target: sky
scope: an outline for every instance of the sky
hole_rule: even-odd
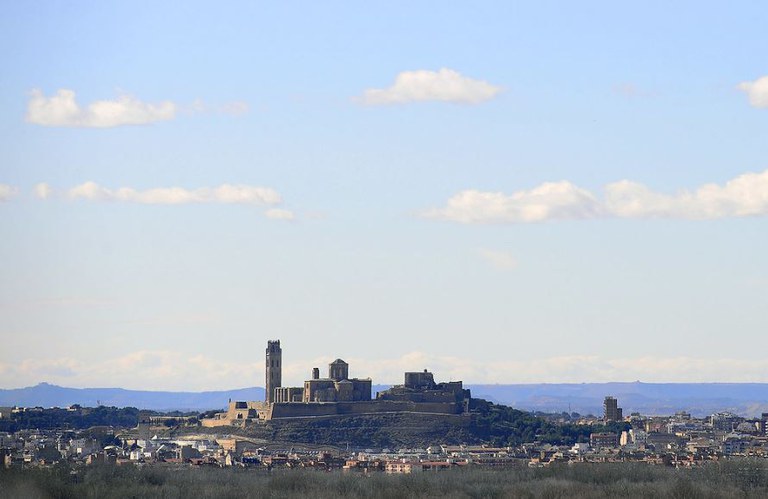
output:
[[[266,341],[282,340],[285,385],[297,385],[338,356],[350,363],[350,375],[383,384],[402,382],[402,372],[430,369],[438,380],[492,383],[640,381],[653,382],[768,382],[765,332],[768,325],[768,8],[764,2],[437,2],[101,2],[44,1],[0,3],[0,389],[30,386],[44,381],[65,386],[197,391],[263,386]]]

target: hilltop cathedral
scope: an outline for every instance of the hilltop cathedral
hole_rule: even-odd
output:
[[[405,372],[405,383],[376,394],[376,398],[372,400],[372,380],[368,378],[349,378],[349,365],[340,358],[329,364],[327,378],[320,378],[319,368],[313,368],[311,378],[305,381],[303,387],[282,387],[282,351],[279,340],[267,342],[265,378],[265,401],[230,401],[227,412],[218,413],[212,418],[202,419],[203,426],[241,425],[252,422],[291,417],[327,416],[353,414],[370,414],[384,412],[425,412],[443,414],[465,414],[469,412],[470,390],[464,389],[461,381],[435,383],[432,373],[425,370],[421,372]]]

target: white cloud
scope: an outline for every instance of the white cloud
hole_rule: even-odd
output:
[[[179,187],[154,188],[141,191],[128,187],[122,187],[114,190],[103,187],[94,182],[89,181],[68,190],[67,194],[70,199],[84,199],[92,201],[112,201],[131,202],[145,204],[176,204],[199,203],[227,203],[275,205],[281,202],[281,197],[277,192],[269,188],[253,186],[224,184],[214,188],[200,188],[191,190]]]
[[[147,390],[196,390],[229,389],[263,384],[263,361],[250,364],[230,361],[230,359],[213,359],[201,354],[191,355],[176,351],[160,350],[144,350],[127,353],[116,358],[92,359],[85,360],[70,358],[40,359],[26,359],[13,363],[0,361],[0,372],[6,385],[28,386],[44,381],[71,387],[94,387],[117,386],[130,389]]]
[[[730,180],[723,185],[706,184],[693,191],[682,190],[674,194],[657,193],[642,184],[627,179],[604,186],[604,199],[600,200],[593,194],[566,181],[546,183],[528,191],[519,191],[508,195],[498,192],[485,192],[474,190],[463,191],[450,198],[445,207],[424,211],[421,216],[463,223],[520,223],[570,219],[586,219],[602,217],[708,219],[768,215],[768,170],[761,173],[745,173]]]
[[[45,200],[49,198],[53,194],[53,190],[48,184],[43,182],[44,183],[39,183],[35,185],[34,189],[34,193],[37,198]]]
[[[500,270],[514,270],[518,265],[516,258],[508,252],[495,250],[483,249],[482,248],[477,250],[479,255],[492,266]]]
[[[73,359],[58,358],[56,359],[26,359],[20,362],[16,370],[20,373],[34,373],[42,379],[52,378],[63,379],[73,376],[83,367],[81,363]]]
[[[0,184],[0,202],[9,200],[16,195],[17,191],[15,187],[5,184]]]
[[[468,384],[515,383],[558,383],[605,382],[639,380],[646,382],[765,382],[768,377],[768,359],[750,360],[726,358],[661,357],[656,356],[615,358],[587,355],[577,355],[478,361],[464,356],[445,356],[416,351],[394,358],[344,358],[350,365],[350,375],[354,377],[371,377],[376,384],[402,383],[404,372],[427,369],[433,372],[437,381],[461,380]],[[94,387],[117,386],[130,389],[191,391],[232,389],[247,386],[264,386],[264,359],[246,363],[235,361],[228,357],[219,358],[170,350],[142,350],[123,354],[113,358],[89,359],[85,360],[68,357],[46,359],[42,358],[0,362],[0,373],[6,386],[29,386],[42,381],[74,387]],[[333,357],[298,360],[283,365],[283,381],[288,386],[297,386],[307,377],[310,366],[327,366]]]
[[[268,218],[274,219],[285,220],[294,220],[295,216],[293,212],[289,210],[283,209],[273,208],[266,211],[265,214]]]
[[[220,106],[219,110],[221,113],[228,114],[234,116],[238,116],[243,115],[249,112],[250,106],[247,102],[243,101],[233,101]]]
[[[730,180],[723,186],[708,184],[702,186],[692,192],[683,190],[673,195],[655,193],[644,185],[626,180],[610,184],[605,187],[607,211],[617,216],[635,218],[644,217],[664,217],[694,219],[710,219],[764,215],[768,214],[768,170],[761,173],[747,173]]]
[[[764,76],[752,82],[743,82],[736,86],[738,89],[747,93],[748,98],[751,106],[759,108],[768,108],[768,76]]]
[[[104,100],[96,101],[83,108],[76,102],[74,90],[60,89],[52,97],[46,97],[39,89],[33,89],[30,94],[26,118],[27,122],[44,126],[59,127],[89,127],[102,128],[126,125],[139,125],[174,119],[176,112],[176,106],[173,102],[165,101],[155,104],[145,103],[129,95],[121,95],[114,100]]]
[[[422,70],[401,72],[397,75],[394,83],[391,87],[384,89],[367,89],[359,100],[364,104],[369,105],[394,104],[421,101],[439,101],[459,103],[474,104],[489,100],[496,96],[502,89],[487,82],[470,78],[450,69],[444,68],[437,71]]]
[[[1,302],[0,307],[18,312],[48,314],[52,309],[61,308],[102,308],[111,306],[118,302],[114,300],[102,297],[92,297],[72,295],[68,296],[51,296],[35,298],[22,298]]]
[[[443,219],[463,223],[510,223],[535,222],[556,219],[570,219],[593,218],[599,215],[601,211],[600,203],[591,193],[566,181],[545,183],[529,191],[521,191],[508,195],[498,192],[485,192],[474,190],[468,190],[460,192],[449,199],[446,207],[427,211],[423,214],[425,217]]]
[[[221,105],[210,105],[200,99],[196,99],[191,106],[184,107],[184,111],[191,114],[200,114],[213,113],[224,114],[234,116],[240,116],[248,113],[250,109],[250,105],[244,101],[234,101],[225,103]]]
[[[472,358],[434,355],[422,352],[411,352],[398,358],[388,359],[351,358],[345,360],[349,362],[351,375],[366,377],[371,376],[375,383],[402,383],[404,372],[428,369],[434,373],[436,380],[462,380],[466,383],[483,383],[602,382],[637,380],[648,382],[764,382],[768,373],[768,360],[713,359],[682,357],[663,357],[611,358],[587,355],[575,355],[478,362]],[[303,363],[305,373],[308,364]]]
[[[654,97],[656,94],[653,92],[640,88],[636,85],[632,83],[624,83],[613,86],[613,92],[624,97],[629,98],[633,98]]]

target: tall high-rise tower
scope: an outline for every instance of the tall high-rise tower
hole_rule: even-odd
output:
[[[617,407],[617,399],[611,396],[606,396],[604,400],[604,421],[608,422],[615,421],[621,421],[623,418],[623,413],[622,408]]]
[[[280,340],[268,341],[266,352],[266,380],[265,387],[266,391],[265,398],[266,402],[271,403],[275,402],[275,388],[281,387],[281,374],[282,352],[280,345]]]

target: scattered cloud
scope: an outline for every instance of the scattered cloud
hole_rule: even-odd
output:
[[[478,362],[465,357],[435,355],[417,351],[394,358],[344,358],[350,365],[350,375],[354,377],[371,377],[376,384],[402,383],[403,372],[430,369],[438,380],[460,380],[473,384],[510,383],[570,383],[640,380],[647,382],[763,382],[768,375],[768,359],[749,360],[726,358],[662,357],[657,356],[613,358],[589,355],[575,355]],[[263,386],[264,364],[262,359],[252,362],[237,362],[226,356],[221,358],[169,350],[140,350],[109,358],[83,360],[69,357],[43,359],[23,359],[16,361],[0,361],[0,372],[6,386],[29,386],[42,381],[74,387],[93,387],[116,386],[130,389],[195,391],[240,388],[236,385]],[[307,377],[309,367],[327,365],[333,358],[320,357],[283,364],[283,380],[288,385],[297,386]],[[233,386],[233,380],[242,380]]]
[[[642,184],[625,180],[610,184],[605,187],[607,211],[615,216],[633,218],[661,217],[693,219],[712,219],[764,215],[768,214],[768,170],[761,173],[746,173],[731,179],[722,186],[715,184],[706,184],[693,191],[684,190],[672,195],[662,194],[654,192]]]
[[[763,76],[752,82],[743,82],[737,85],[737,89],[744,91],[747,95],[751,106],[758,108],[768,108],[768,76]]]
[[[605,185],[603,200],[599,199],[593,194],[566,181],[542,184],[534,189],[507,194],[472,190],[462,191],[450,198],[445,207],[427,210],[422,213],[424,217],[464,223],[521,223],[571,219],[589,219],[603,217],[644,218],[716,219],[734,217],[759,216],[768,214],[768,170],[761,173],[745,173],[730,180],[723,185],[706,184],[692,191],[682,190],[674,194],[657,193],[641,183],[625,180]]]
[[[238,116],[243,115],[249,112],[250,106],[247,102],[243,101],[235,101],[224,104],[218,108],[221,113],[228,114],[234,116]]]
[[[478,255],[492,266],[498,269],[507,271],[516,269],[518,265],[516,258],[508,252],[504,251],[484,249],[477,249]]]
[[[179,187],[154,188],[141,191],[128,187],[122,187],[114,190],[103,187],[94,182],[90,181],[67,190],[67,196],[71,199],[83,199],[91,201],[112,201],[129,202],[145,204],[176,204],[199,203],[227,203],[275,205],[281,203],[281,197],[277,192],[269,188],[253,186],[224,184],[214,188],[200,188],[191,190]]]
[[[53,309],[61,308],[78,309],[104,308],[114,306],[117,302],[114,300],[102,297],[72,296],[48,296],[50,297],[30,298],[17,298],[9,300],[0,300],[0,309],[12,310],[19,312],[48,314]]]
[[[248,113],[250,109],[250,105],[244,101],[234,101],[222,104],[223,105],[209,105],[200,99],[196,99],[192,105],[185,108],[185,111],[192,114],[200,114],[211,113],[224,114],[234,116],[239,116]]]
[[[73,359],[26,359],[21,362],[16,371],[23,373],[34,372],[43,379],[51,378],[64,379],[74,376],[82,367],[81,363]]]
[[[380,89],[367,89],[359,99],[363,104],[372,105],[396,104],[423,101],[438,101],[469,104],[477,104],[494,98],[502,89],[487,82],[470,78],[450,69],[443,68],[437,71],[422,70],[401,72],[396,76],[394,84],[390,88]]]
[[[428,218],[444,219],[462,223],[516,223],[535,222],[548,220],[593,218],[599,215],[602,208],[598,200],[589,192],[566,181],[545,183],[529,191],[519,191],[510,195],[506,195],[500,192],[484,192],[476,190],[465,190],[450,198],[444,208],[428,210],[422,214]]]
[[[200,354],[190,355],[178,351],[160,350],[141,350],[110,358],[80,360],[75,358],[27,359],[14,363],[0,361],[0,371],[6,384],[10,386],[29,386],[44,381],[71,387],[94,387],[117,386],[130,389],[149,390],[202,390],[239,388],[232,385],[232,379],[249,380],[252,385],[258,384],[263,377],[263,362],[250,364],[234,362],[229,359],[213,359]]]
[[[3,202],[9,200],[16,195],[17,191],[15,187],[5,184],[0,184],[0,202]]]
[[[273,208],[266,211],[265,214],[268,218],[282,220],[294,220],[295,216],[293,212],[289,210],[283,209]]]
[[[71,127],[104,128],[128,125],[140,125],[174,119],[178,107],[173,102],[165,101],[155,104],[145,103],[132,96],[125,94],[119,96],[113,100],[101,100],[93,102],[83,109],[77,102],[75,92],[68,89],[59,89],[52,97],[46,97],[39,88],[31,91],[27,110],[26,121],[38,125],[54,127]]]
[[[472,359],[463,357],[433,355],[422,352],[411,352],[398,358],[382,359],[356,358],[344,359],[350,363],[351,376],[371,376],[375,383],[402,383],[403,372],[430,369],[438,380],[462,380],[466,383],[500,383],[585,382],[603,382],[637,380],[648,382],[763,382],[768,374],[768,361],[763,359],[751,361],[742,359],[713,359],[682,357],[664,357],[610,358],[588,355],[576,355],[523,359],[506,359],[502,361],[487,361],[479,363]],[[303,372],[297,372],[293,377],[305,375],[307,365],[305,361]],[[318,362],[311,365],[326,365]]]
[[[122,324],[126,324],[144,326],[151,326],[174,327],[178,326],[187,327],[195,325],[221,323],[223,319],[219,314],[211,312],[201,311],[190,313],[168,313],[158,314],[147,317],[136,317],[126,320],[119,321]]]
[[[614,93],[627,98],[637,98],[654,97],[656,94],[653,92],[648,91],[640,88],[636,85],[632,83],[624,83],[613,86],[613,91]]]
[[[48,184],[43,182],[44,183],[39,183],[35,185],[34,190],[34,194],[38,199],[42,199],[44,200],[49,198],[52,196],[53,192],[52,188]]]

